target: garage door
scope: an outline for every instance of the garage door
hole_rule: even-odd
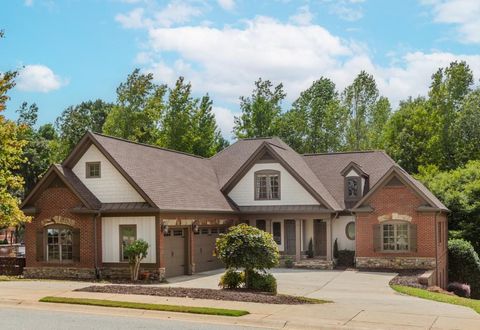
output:
[[[213,255],[215,248],[215,244],[216,238],[218,238],[220,233],[225,233],[225,227],[214,227],[210,228],[206,227],[200,227],[198,233],[195,234],[194,241],[195,248],[194,251],[195,268],[195,272],[201,272],[216,269],[222,268],[224,267],[221,261],[217,257]]]
[[[186,233],[185,229],[170,229],[168,233],[164,235],[164,251],[165,265],[166,277],[170,277],[182,275],[186,274],[187,265],[186,259],[187,255],[186,240]]]

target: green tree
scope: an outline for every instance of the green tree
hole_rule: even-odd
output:
[[[216,241],[217,257],[225,264],[226,268],[240,269],[244,269],[245,282],[248,289],[251,282],[247,277],[257,270],[264,271],[277,265],[279,261],[279,256],[278,247],[271,234],[254,227],[244,224],[240,224],[230,228],[226,234],[222,234]]]
[[[138,280],[141,261],[147,257],[149,244],[143,239],[139,239],[130,244],[126,247],[124,252],[128,259],[130,267],[131,273],[131,280],[136,281]]]
[[[234,122],[234,135],[238,138],[267,137],[277,135],[278,131],[278,124],[281,118],[281,103],[286,96],[281,83],[275,86],[268,80],[263,81],[260,77],[255,83],[255,87],[250,97],[240,96],[240,106],[242,113],[239,117],[235,117]]]
[[[349,113],[349,120],[347,130],[347,147],[351,150],[364,150],[370,148],[370,143],[368,135],[369,131],[369,122],[373,112],[379,96],[379,92],[373,76],[362,70],[352,83],[343,91],[343,102]]]
[[[385,127],[388,121],[391,116],[391,107],[388,98],[384,97],[380,97],[373,107],[370,115],[368,121],[368,134],[369,148],[376,149],[385,149],[384,135]]]
[[[166,91],[166,85],[158,85],[153,82],[153,73],[141,74],[139,69],[135,69],[127,78],[126,82],[121,83],[117,89],[117,101],[108,115],[103,126],[103,133],[110,135],[115,136],[133,141],[144,143],[155,144],[159,137],[159,131],[160,121],[164,107],[164,98]]]
[[[0,74],[0,227],[10,226],[14,226],[31,219],[25,216],[19,208],[20,199],[15,195],[23,189],[23,181],[20,175],[15,174],[23,160],[22,155],[26,141],[19,137],[22,133],[23,127],[18,125],[14,122],[6,119],[2,114],[6,107],[6,103],[9,99],[7,94],[9,90],[13,88],[15,84],[16,71],[7,71]],[[3,38],[4,33],[0,30],[0,39]]]
[[[73,148],[84,134],[89,130],[94,132],[101,133],[105,121],[113,106],[113,104],[105,102],[100,99],[93,101],[86,101],[74,106],[70,106],[64,110],[60,116],[56,120],[55,124],[59,132],[59,137],[61,141],[62,148],[61,153],[64,158]]]
[[[460,62],[454,61],[446,68],[440,68],[432,76],[432,81],[429,93],[429,100],[440,124],[440,134],[443,159],[439,164],[442,169],[451,169],[457,166],[455,154],[456,145],[454,135],[455,135],[454,128],[455,121],[464,100],[470,92],[474,81],[472,72],[469,66],[464,61]]]
[[[168,100],[162,122],[162,128],[160,142],[159,144],[164,147],[190,153],[193,152],[194,130],[193,132],[194,121],[193,117],[198,101],[193,98],[191,94],[191,82],[186,83],[183,77],[178,77],[174,88],[170,90]],[[209,100],[205,99],[204,108],[208,106]]]
[[[439,132],[439,123],[436,115],[430,108],[429,102],[422,98],[410,99],[401,102],[399,108],[392,116],[388,122],[384,130],[383,140],[384,146],[388,154],[406,170],[411,173],[416,173],[421,165],[435,164],[440,162],[441,156],[441,148]]]
[[[214,154],[223,149],[228,142],[224,140],[218,128],[212,108],[213,102],[208,95],[202,97],[200,101],[195,103],[199,105],[194,109],[192,121],[193,139],[192,152],[197,155],[205,157],[213,156]]]
[[[57,135],[52,124],[46,124],[37,129],[35,128],[38,116],[38,108],[35,103],[29,106],[25,101],[18,110],[19,116],[17,124],[23,127],[20,137],[27,142],[24,148],[22,156],[26,161],[22,163],[17,171],[22,177],[24,181],[24,193],[28,194],[42,175],[54,161],[56,150]]]
[[[480,88],[473,91],[466,96],[461,106],[461,109],[456,116],[454,121],[452,139],[454,143],[455,164],[460,167],[470,160],[480,160]]]
[[[451,211],[448,216],[450,230],[460,230],[463,238],[471,242],[477,252],[480,252],[480,160],[469,161],[465,166],[453,170],[439,171],[438,167],[432,166],[421,167],[420,172],[417,178],[423,182]]]
[[[280,136],[296,150],[302,153],[327,152],[340,150],[344,144],[344,140],[347,116],[346,109],[341,106],[337,91],[335,85],[330,79],[322,77],[311,85],[307,90],[303,91],[298,99],[292,104],[292,109],[283,115],[280,125]]]

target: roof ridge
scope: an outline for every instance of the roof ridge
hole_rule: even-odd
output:
[[[207,159],[207,158],[197,155],[186,152],[176,150],[158,146],[153,145],[134,141],[118,137],[107,135],[101,133],[93,132],[89,132],[93,135],[97,135],[108,138],[114,139],[119,141],[138,145],[151,148],[170,152],[180,154],[197,158],[202,159]]]
[[[330,152],[312,153],[304,153],[300,155],[303,156],[312,156],[327,155],[346,154],[365,153],[375,153],[373,152],[386,153],[382,150],[362,150],[360,151],[346,151]]]

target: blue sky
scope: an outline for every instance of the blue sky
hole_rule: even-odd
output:
[[[208,92],[214,100],[217,120],[224,134],[229,138],[234,116],[239,111],[238,96],[250,94],[254,81],[259,77],[278,83],[283,82],[287,93],[286,109],[300,92],[321,76],[329,76],[342,90],[362,69],[375,75],[381,94],[389,97],[394,105],[404,98],[426,93],[431,75],[435,69],[455,60],[466,60],[473,69],[477,83],[480,76],[480,5],[479,0],[413,0],[395,1],[371,0],[315,1],[273,0],[269,1],[225,0],[158,1],[150,0],[13,0],[3,1],[0,13],[0,29],[4,29],[7,37],[0,42],[0,71],[17,68],[22,69],[17,86],[11,93],[6,114],[8,118],[16,118],[15,111],[23,101],[36,102],[40,109],[40,123],[52,121],[67,107],[86,100],[100,98],[112,102],[115,98],[115,89],[135,67],[153,73],[157,82],[172,84],[180,74],[193,83],[194,93],[199,96]]]

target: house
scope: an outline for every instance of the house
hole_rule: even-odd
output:
[[[333,246],[336,239],[339,249],[355,250],[356,267],[389,269],[408,268],[433,269],[436,283],[444,288],[447,280],[447,208],[427,189],[407,173],[382,151],[371,151],[299,155],[279,138],[249,139],[240,140],[208,159],[184,153],[132,142],[99,134],[87,133],[61,165],[53,165],[21,205],[24,212],[35,217],[26,227],[26,275],[32,277],[112,277],[125,275],[128,269],[123,250],[130,241],[142,238],[150,244],[148,254],[142,268],[161,277],[191,274],[221,267],[220,262],[213,255],[215,239],[231,225],[245,222],[272,233],[282,255],[292,256],[299,265],[303,262],[311,239],[318,267],[329,268],[333,266]]]

